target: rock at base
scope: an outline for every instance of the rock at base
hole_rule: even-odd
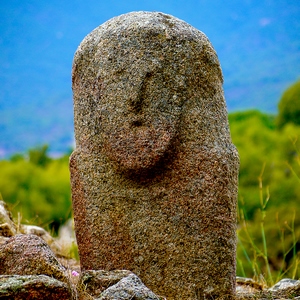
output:
[[[245,278],[237,277],[237,284],[236,295],[235,300],[253,300],[282,299],[300,299],[300,280],[295,280],[286,278],[281,280],[272,287],[264,289],[262,285],[249,278]]]
[[[0,299],[7,300],[11,299],[18,300],[39,300],[43,299],[52,300],[71,300],[71,292],[67,284],[66,284],[48,276],[42,275],[31,275],[27,276],[11,275],[2,275],[0,278]]]
[[[111,300],[115,299],[124,300],[130,299],[143,300],[156,300],[163,299],[154,294],[154,293],[143,284],[139,277],[127,270],[116,270],[112,271],[98,270],[89,270],[82,273],[80,279],[81,286],[85,287],[84,288],[84,292],[80,296],[83,300],[85,296],[93,297],[98,300]]]
[[[120,281],[120,280],[129,275],[133,273],[127,270],[103,271],[105,270],[87,270],[89,271],[84,271],[81,275],[79,280],[81,284],[81,285],[85,287],[85,293],[97,298],[101,295],[101,293],[111,286],[114,285]]]
[[[122,279],[116,284],[111,286],[104,291],[97,300],[113,300],[117,299],[122,300],[129,300],[133,299],[138,300],[156,300],[163,299],[154,294],[151,290],[146,287],[142,282],[135,274],[132,273]]]
[[[64,282],[68,282],[65,268],[62,266],[54,255],[50,248],[43,239],[35,235],[27,235],[19,234],[12,237],[5,243],[0,246],[0,275],[48,275]]]

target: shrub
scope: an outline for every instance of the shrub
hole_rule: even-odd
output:
[[[279,115],[278,113],[277,123],[279,128],[282,128],[285,124],[289,123],[293,123],[299,125],[300,125],[300,80],[292,85],[284,92],[278,105]]]

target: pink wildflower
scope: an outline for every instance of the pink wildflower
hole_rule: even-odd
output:
[[[79,276],[79,273],[73,270],[71,274],[74,276]]]

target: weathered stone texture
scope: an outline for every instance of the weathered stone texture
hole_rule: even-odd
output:
[[[75,55],[73,69],[74,113],[76,148],[70,159],[70,165],[75,226],[82,270],[101,269],[107,270],[128,269],[138,275],[147,286],[159,295],[166,296],[168,300],[177,299],[231,298],[235,288],[236,208],[238,163],[238,155],[230,139],[226,106],[222,88],[223,78],[216,53],[205,35],[181,20],[161,13],[135,12],[114,18],[97,28],[82,41]]]
[[[84,286],[84,292],[94,297],[94,298],[98,298],[101,294],[103,292],[108,288],[116,284],[122,279],[132,274],[130,271],[126,270],[104,271],[105,270],[88,270],[81,273],[79,281],[82,286]]]
[[[30,275],[26,276],[14,275],[0,275],[0,299],[5,300],[25,300],[39,300],[43,299],[52,300],[69,300],[73,299],[71,293],[69,286],[65,283],[59,281],[51,277],[43,275]]]
[[[0,275],[48,275],[64,282],[68,282],[66,270],[58,261],[49,247],[43,239],[35,235],[28,234],[30,235],[17,234],[9,239],[6,243],[0,245]]]
[[[138,300],[158,300],[163,299],[156,295],[144,285],[138,277],[134,274],[130,274],[123,278],[117,283],[111,286],[104,291],[97,300],[114,300],[118,299],[123,300],[129,300],[133,299]]]
[[[105,270],[89,270],[82,273],[79,281],[80,285],[84,287],[84,291],[81,296],[81,297],[87,294],[98,300],[103,299],[107,300],[111,299],[113,300],[117,299],[128,300],[132,299],[141,300],[159,300],[160,298],[147,288],[136,275],[131,272],[127,270],[103,271]]]

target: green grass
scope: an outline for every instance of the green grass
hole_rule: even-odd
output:
[[[280,245],[276,245],[277,251],[277,257],[271,257],[268,250],[272,244],[268,241],[268,237],[266,229],[268,211],[267,207],[271,197],[268,186],[264,189],[263,182],[263,175],[265,166],[264,164],[258,179],[258,184],[260,203],[258,224],[248,220],[246,212],[243,207],[243,201],[238,213],[238,220],[239,224],[238,231],[238,248],[237,263],[238,275],[244,277],[250,277],[264,286],[272,286],[283,278],[287,277],[298,280],[299,276],[300,256],[297,252],[297,245],[299,241],[296,234],[295,225],[295,221],[296,215],[295,210],[289,222],[284,220],[283,227],[279,221],[279,216],[280,212],[277,212],[274,217],[276,218],[278,240],[272,240],[273,245],[278,242]],[[287,265],[287,258],[292,252],[292,258]],[[274,268],[274,261],[278,262]],[[259,225],[259,230],[256,229]]]

